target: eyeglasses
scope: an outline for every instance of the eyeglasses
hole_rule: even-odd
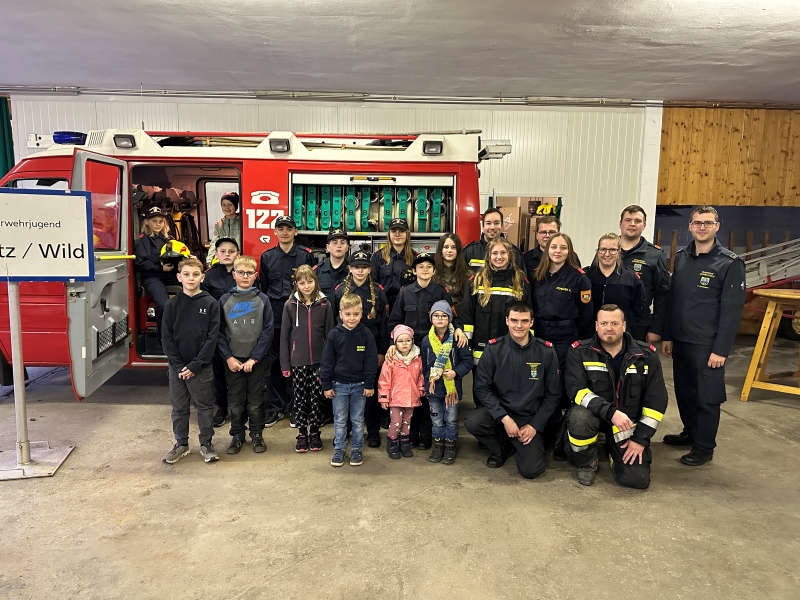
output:
[[[252,271],[248,271],[234,270],[235,274],[241,277],[246,277],[248,278],[253,277],[257,274],[256,273]]]
[[[540,235],[544,237],[551,237],[557,234],[559,232],[557,231],[538,231],[536,235]]]
[[[449,318],[448,315],[441,313],[434,313],[432,316],[433,319],[445,319]]]
[[[693,221],[689,224],[695,228],[703,228],[701,227],[709,228],[713,227],[718,222],[714,221]]]
[[[616,254],[620,251],[619,250],[618,248],[598,248],[597,251],[600,254]]]

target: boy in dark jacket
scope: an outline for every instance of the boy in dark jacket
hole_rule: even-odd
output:
[[[201,288],[210,294],[218,301],[234,287],[233,269],[234,263],[239,254],[239,245],[235,239],[228,237],[221,237],[216,240],[214,252],[218,262],[212,265],[206,272]],[[213,420],[214,427],[221,427],[226,419],[228,414],[226,371],[225,363],[218,351],[216,351],[212,363],[214,378],[215,412]]]
[[[254,453],[264,453],[267,448],[263,438],[265,419],[265,407],[260,393],[264,386],[264,380],[269,374],[269,360],[264,360],[272,342],[274,320],[269,299],[254,286],[258,265],[253,257],[241,256],[234,263],[233,275],[237,286],[229,293],[224,295],[219,302],[222,312],[218,349],[227,366],[226,377],[228,388],[228,403],[231,414],[231,442],[227,450],[227,454],[238,454],[245,440],[245,423],[249,417],[249,427]]]
[[[430,310],[431,328],[427,336],[423,339],[420,347],[427,395],[432,423],[433,449],[428,461],[452,465],[455,461],[458,432],[458,404],[462,396],[462,378],[472,371],[472,355],[469,347],[459,348],[454,342],[454,328],[451,323],[453,316],[451,309],[446,301],[437,301]]]
[[[195,402],[200,433],[201,453],[206,463],[217,461],[219,457],[212,443],[213,432],[212,417],[214,408],[212,386],[213,375],[211,364],[217,341],[220,323],[219,305],[208,293],[199,289],[203,278],[203,265],[197,258],[187,258],[179,264],[177,277],[182,285],[182,291],[168,301],[164,310],[162,343],[169,363],[169,385],[175,446],[162,459],[171,465],[190,452],[188,444],[190,403]]]
[[[365,399],[375,394],[374,383],[378,367],[376,342],[372,334],[361,322],[362,310],[361,298],[353,294],[345,294],[339,303],[341,323],[331,330],[324,347],[321,362],[321,380],[325,396],[332,399],[334,416],[334,454],[330,464],[336,468],[344,464],[348,416],[352,423],[351,453],[350,466],[357,466],[363,463],[364,413]],[[365,382],[374,387],[365,390]]]

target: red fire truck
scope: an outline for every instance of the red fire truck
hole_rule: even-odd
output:
[[[86,397],[122,368],[167,365],[157,340],[152,303],[139,284],[129,256],[140,233],[142,208],[155,203],[172,210],[176,232],[193,250],[202,254],[222,191],[240,191],[244,254],[256,256],[277,243],[272,228],[277,216],[292,215],[299,228],[298,241],[322,255],[329,227],[344,227],[356,244],[368,243],[374,248],[386,242],[387,223],[394,217],[406,217],[411,226],[413,247],[433,251],[444,232],[456,232],[465,244],[480,236],[479,161],[510,153],[509,142],[482,142],[478,131],[401,135],[294,134],[290,133],[147,132],[140,130],[98,130],[86,133],[56,132],[49,148],[23,160],[0,181],[0,186],[27,189],[67,189],[91,191],[96,268],[96,281],[67,283],[24,283],[20,285],[25,366],[69,366],[76,398]],[[11,383],[9,322],[6,284],[0,284],[0,384]]]

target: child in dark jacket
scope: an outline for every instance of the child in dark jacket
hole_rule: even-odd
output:
[[[379,401],[384,409],[390,409],[390,424],[387,437],[387,452],[390,458],[412,457],[413,453],[409,439],[410,425],[414,408],[421,405],[420,398],[425,395],[424,380],[420,350],[414,343],[413,331],[410,327],[400,324],[393,329],[392,336],[396,349],[393,360],[384,361],[379,380]]]
[[[375,340],[371,332],[361,323],[362,309],[361,299],[353,294],[345,294],[339,303],[341,323],[331,330],[324,346],[321,363],[321,379],[325,396],[332,399],[334,418],[334,454],[330,464],[336,468],[344,464],[348,416],[352,423],[351,453],[350,466],[357,466],[363,463],[364,420],[365,398],[374,395],[374,383],[377,370],[377,350]]]
[[[328,298],[321,292],[315,272],[308,265],[302,265],[295,272],[295,292],[285,304],[283,309],[281,330],[280,359],[283,377],[292,377],[294,419],[299,429],[294,450],[299,453],[322,450],[320,431],[323,421],[323,392],[319,378],[319,366],[325,341],[334,324],[332,306]]]
[[[251,256],[240,256],[234,262],[233,274],[236,287],[219,300],[222,311],[218,349],[226,365],[226,379],[228,387],[228,405],[231,416],[230,434],[232,438],[226,454],[238,454],[245,440],[245,424],[249,416],[249,429],[254,452],[262,453],[268,450],[262,436],[265,423],[265,408],[261,392],[264,388],[264,381],[269,373],[270,360],[265,359],[273,339],[273,318],[271,305],[267,296],[254,286],[258,263]]]
[[[214,407],[211,363],[216,346],[220,323],[219,305],[208,293],[199,289],[203,278],[203,265],[197,258],[187,258],[178,265],[178,279],[182,285],[182,290],[167,302],[164,311],[162,343],[169,363],[169,386],[175,444],[172,450],[164,456],[163,461],[171,465],[190,452],[188,444],[190,405],[192,401],[195,405],[200,433],[201,454],[207,464],[219,459],[212,442],[214,432],[212,421]]]
[[[439,301],[434,304],[430,312],[432,326],[427,336],[422,340],[421,349],[424,376],[432,423],[433,449],[428,461],[446,464],[454,464],[457,452],[458,422],[458,405],[463,394],[462,385],[462,378],[471,372],[473,361],[469,347],[459,348],[454,342],[453,313],[446,301]]]

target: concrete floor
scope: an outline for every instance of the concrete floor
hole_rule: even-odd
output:
[[[754,339],[741,338],[728,366],[729,401],[724,406],[715,461],[694,470],[677,462],[684,450],[655,443],[652,488],[643,492],[618,488],[604,463],[593,488],[578,486],[571,466],[555,462],[538,481],[520,479],[512,459],[500,470],[487,469],[474,440],[463,429],[460,456],[452,467],[427,463],[425,455],[391,462],[383,450],[367,450],[362,467],[330,467],[332,427],[323,429],[324,452],[297,456],[293,450],[294,434],[285,420],[266,432],[269,452],[255,456],[248,445],[241,454],[207,466],[200,458],[193,424],[190,456],[169,467],[159,461],[172,444],[165,371],[122,372],[85,403],[74,403],[66,371],[43,372],[28,388],[30,439],[77,447],[53,478],[0,482],[0,598],[414,598],[800,598],[800,495],[799,491],[800,397],[755,391],[747,404],[737,400]],[[0,450],[14,452],[14,407],[9,388],[0,388]],[[785,369],[797,364],[797,344],[780,340],[772,366]],[[681,429],[673,400],[657,437]],[[228,431],[218,429],[217,445],[224,453]],[[461,422],[471,402],[464,402]]]

